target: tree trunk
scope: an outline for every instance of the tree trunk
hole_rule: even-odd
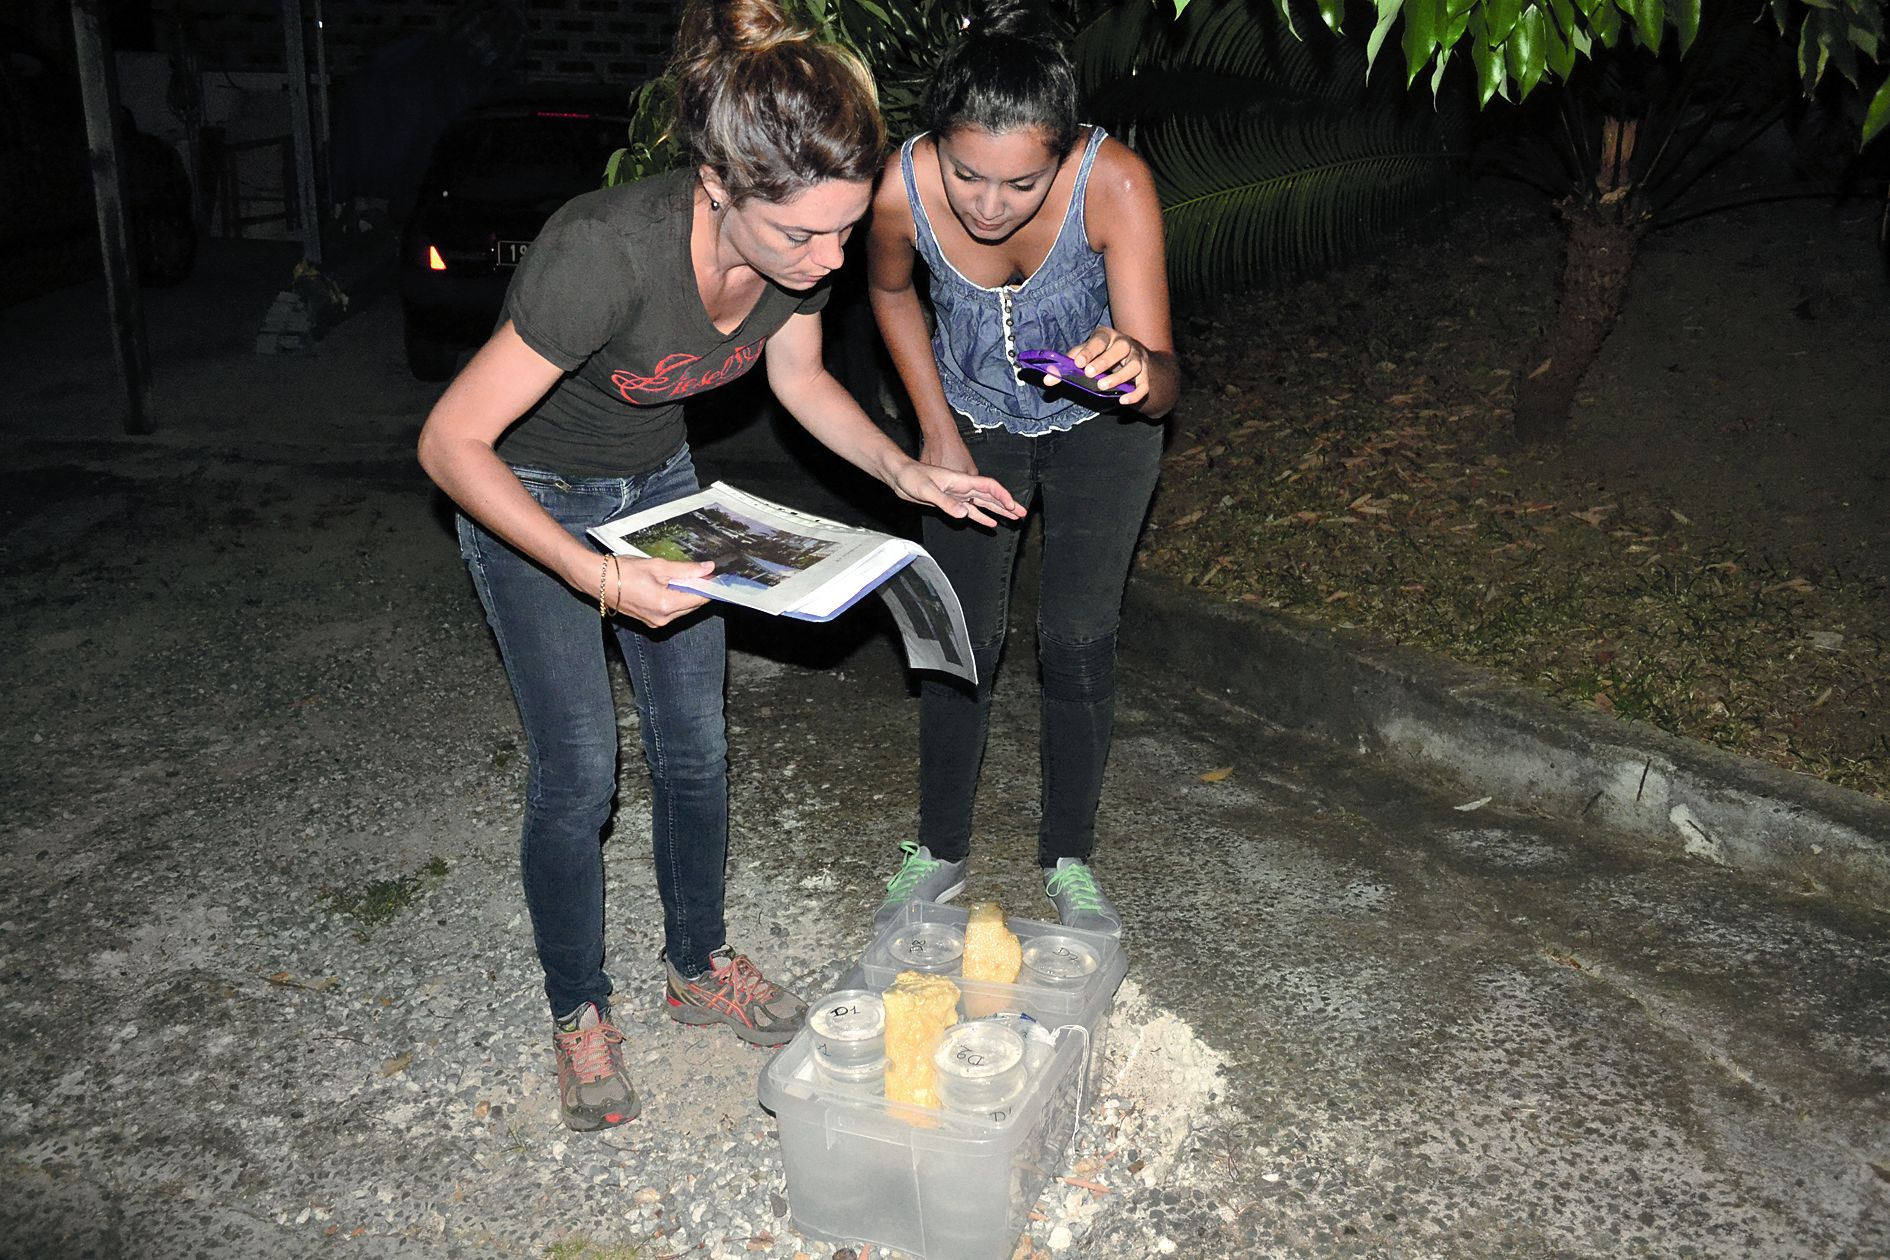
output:
[[[1578,205],[1567,212],[1568,230],[1560,295],[1555,319],[1518,390],[1515,417],[1516,436],[1525,446],[1558,442],[1565,438],[1576,391],[1596,358],[1623,305],[1632,263],[1643,229],[1638,221],[1624,221],[1609,208]]]
[[[1622,308],[1636,250],[1649,222],[1629,172],[1636,124],[1609,119],[1604,130],[1601,165],[1595,177],[1598,196],[1574,195],[1560,206],[1567,228],[1562,282],[1555,317],[1517,390],[1515,435],[1524,446],[1560,442],[1566,435],[1576,391],[1592,365]]]

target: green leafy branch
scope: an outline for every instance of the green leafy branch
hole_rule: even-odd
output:
[[[1683,53],[1699,33],[1705,0],[1372,0],[1374,23],[1366,42],[1367,61],[1373,65],[1402,17],[1400,41],[1410,85],[1429,69],[1433,91],[1440,89],[1450,59],[1461,50],[1475,72],[1480,105],[1499,95],[1514,101],[1528,96],[1544,78],[1566,79],[1576,63],[1627,40],[1657,51],[1671,28]],[[1811,94],[1833,70],[1868,102],[1861,125],[1861,144],[1868,144],[1890,126],[1890,79],[1884,75],[1885,10],[1882,0],[1769,0],[1768,8],[1781,33],[1795,41],[1804,91]],[[1322,21],[1335,33],[1342,32],[1346,0],[1315,0]],[[1292,28],[1292,0],[1272,0],[1277,13]],[[1168,0],[1179,17],[1193,0]]]

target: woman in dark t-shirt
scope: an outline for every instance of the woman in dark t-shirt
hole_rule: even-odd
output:
[[[1023,511],[994,480],[918,463],[896,448],[822,366],[819,310],[848,234],[866,211],[885,140],[868,76],[859,62],[783,12],[777,0],[693,0],[679,35],[676,66],[680,120],[698,167],[581,196],[557,212],[533,246],[509,290],[503,323],[436,403],[419,439],[421,465],[459,507],[460,546],[504,659],[526,736],[530,765],[521,844],[523,883],[552,1014],[561,1108],[566,1125],[588,1130],[629,1121],[640,1109],[610,1016],[599,837],[616,792],[617,726],[598,616],[606,618],[632,673],[652,796],[655,867],[663,908],[668,1012],[682,1023],[727,1023],[744,1041],[778,1045],[799,1028],[804,1007],[726,943],[722,900],[727,839],[727,757],[722,705],[725,657],[722,621],[692,614],[707,601],[668,583],[708,575],[712,565],[604,556],[585,539],[587,527],[693,493],[698,487],[682,425],[681,400],[739,377],[764,358],[774,396],[822,442],[909,500],[985,525]]]

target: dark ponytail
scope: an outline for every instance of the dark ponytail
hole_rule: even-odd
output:
[[[885,154],[885,135],[870,72],[852,52],[819,38],[818,30],[788,13],[778,0],[690,0],[682,19],[671,74],[676,85],[680,139],[699,163],[710,166],[736,203],[753,197],[778,203],[827,180],[864,181],[873,178]]]
[[[1032,126],[1044,130],[1052,150],[1060,159],[1073,149],[1078,135],[1078,94],[1075,71],[1066,48],[1067,32],[1034,0],[984,0],[960,37],[944,55],[929,80],[920,109],[925,127],[942,139],[963,128],[976,127],[996,135]]]

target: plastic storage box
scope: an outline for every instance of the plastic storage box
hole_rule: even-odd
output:
[[[827,1090],[814,1076],[810,1033],[801,1031],[762,1071],[759,1088],[760,1102],[776,1116],[786,1175],[791,1219],[802,1233],[832,1242],[870,1242],[922,1260],[1007,1260],[1044,1186],[1066,1167],[1074,1132],[1087,1103],[1089,1068],[1107,1031],[1108,1014],[1128,961],[1117,939],[1014,918],[1008,925],[1026,943],[1032,935],[1079,935],[1098,952],[1099,966],[1078,986],[1002,985],[966,981],[946,969],[964,993],[960,1015],[1022,1010],[1056,1031],[1056,1046],[1019,1106],[1001,1122]],[[966,914],[948,907],[916,902],[870,946],[856,971],[864,988],[883,991],[898,974],[886,950],[897,933],[928,922],[964,925]]]

